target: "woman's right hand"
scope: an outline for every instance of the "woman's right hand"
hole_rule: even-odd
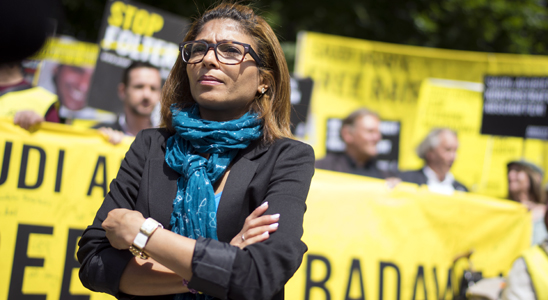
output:
[[[269,238],[270,233],[276,231],[278,227],[279,214],[261,216],[268,208],[268,202],[265,202],[254,210],[246,219],[242,230],[234,237],[230,243],[231,245],[236,246],[242,249],[249,245],[263,241]]]
[[[102,226],[111,245],[113,247],[119,250],[127,249],[132,245],[133,241],[139,232],[141,226],[145,220],[143,216],[140,212],[126,209],[124,208],[119,208],[111,210],[108,214],[107,218],[103,221]]]

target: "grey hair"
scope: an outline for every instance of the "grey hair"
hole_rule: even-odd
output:
[[[380,119],[379,115],[375,112],[366,108],[360,108],[356,110],[355,110],[344,119],[343,119],[341,127],[341,132],[344,127],[348,126],[353,127],[358,119],[359,119],[366,116],[373,116],[380,120]]]
[[[448,128],[433,128],[424,139],[418,146],[416,150],[417,155],[422,159],[426,161],[426,154],[432,149],[436,148],[440,143],[440,135],[444,132],[448,132],[454,134],[456,137],[457,135],[456,131]]]

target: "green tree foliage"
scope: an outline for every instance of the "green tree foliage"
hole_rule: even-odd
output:
[[[442,1],[422,0],[360,1],[352,0],[261,0],[252,2],[267,19],[279,35],[282,42],[290,44],[295,42],[299,31],[304,30],[377,41],[422,46],[463,50],[531,54],[548,54],[548,42],[543,38],[548,26],[548,12],[545,1],[539,0],[446,0]],[[95,42],[106,0],[89,0],[83,1],[61,0],[62,6],[60,33],[74,36],[80,39]],[[215,1],[211,0],[204,1],[143,0],[139,2],[188,18],[195,16]]]

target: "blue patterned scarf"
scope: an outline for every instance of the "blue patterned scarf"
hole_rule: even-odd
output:
[[[172,232],[194,239],[201,237],[217,239],[216,214],[216,208],[213,185],[222,177],[230,163],[240,149],[244,149],[254,140],[258,139],[262,134],[261,120],[255,114],[247,113],[239,119],[222,122],[204,120],[200,118],[198,105],[185,109],[180,109],[172,105],[170,109],[172,113],[172,124],[177,133],[167,140],[165,160],[170,167],[181,175],[177,182],[177,195],[173,202],[173,210],[170,222]],[[175,299],[214,299],[203,294],[196,294],[186,293],[176,295]],[[202,157],[199,153],[210,153],[209,159]]]

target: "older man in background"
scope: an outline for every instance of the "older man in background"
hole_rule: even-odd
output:
[[[437,128],[432,130],[417,148],[417,153],[420,158],[424,160],[425,166],[418,170],[403,172],[399,176],[404,181],[414,183],[421,185],[426,184],[431,191],[446,194],[452,194],[455,190],[468,192],[466,187],[455,179],[450,170],[455,160],[458,147],[458,140],[456,132],[447,128]]]
[[[388,177],[389,175],[379,169],[376,164],[377,150],[377,145],[381,139],[380,125],[381,121],[377,113],[364,108],[362,108],[353,112],[343,120],[341,128],[340,135],[346,147],[344,152],[340,153],[328,153],[323,159],[316,161],[315,168],[366,176],[383,179]]]

